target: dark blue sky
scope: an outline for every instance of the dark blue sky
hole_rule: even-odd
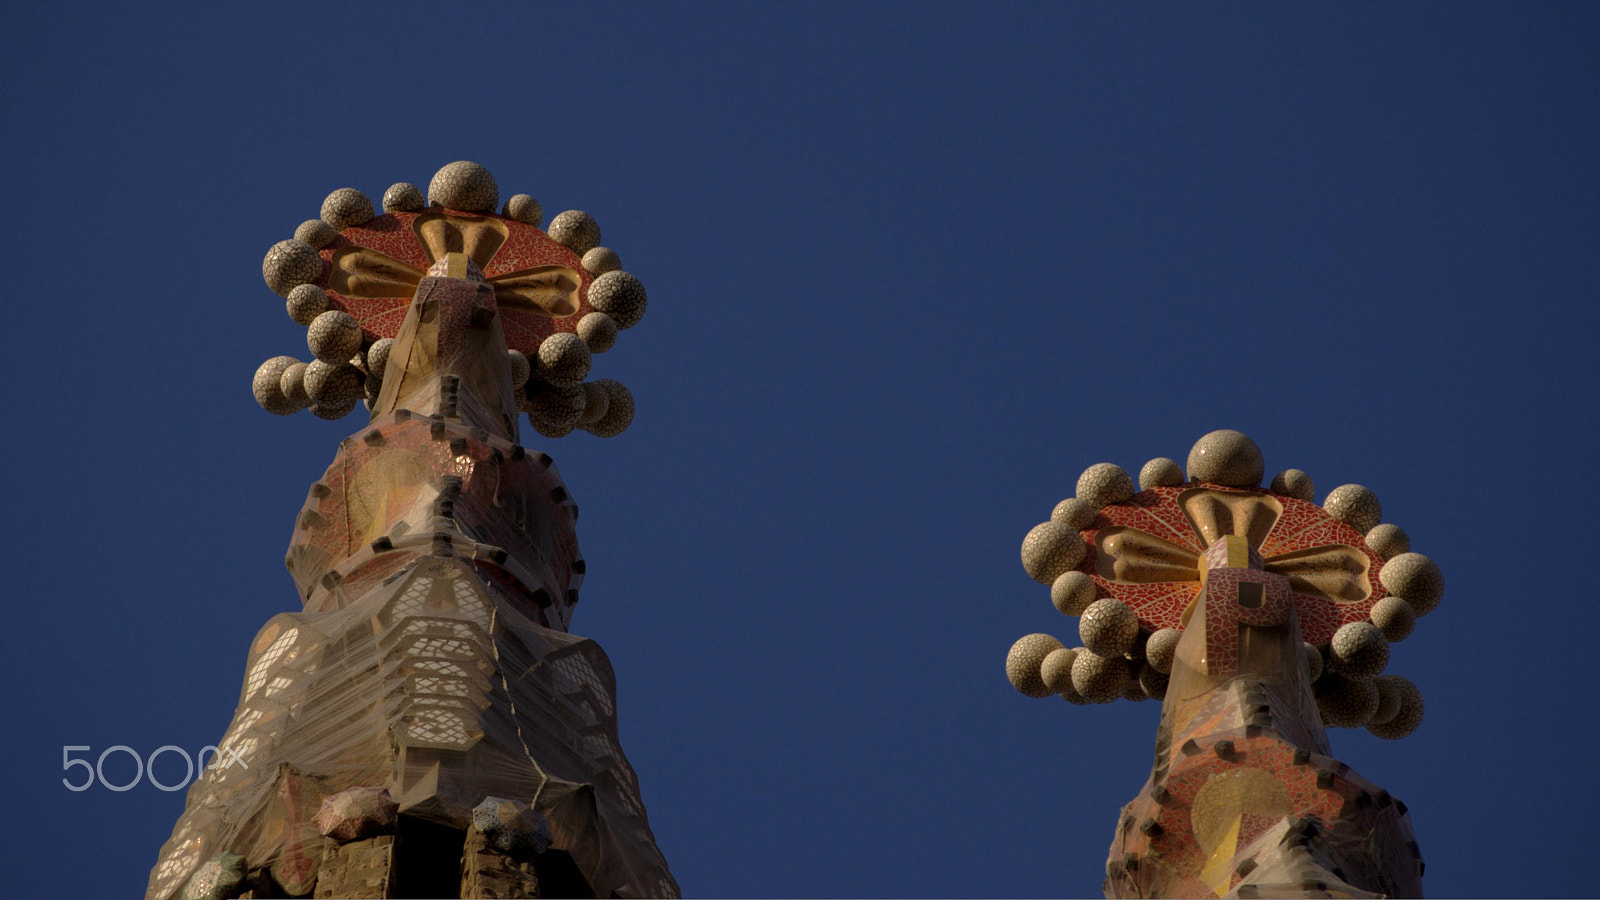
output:
[[[1304,468],[1320,488],[1362,482],[1447,574],[1446,600],[1394,654],[1390,669],[1419,683],[1429,708],[1421,732],[1397,744],[1336,730],[1335,752],[1410,804],[1434,896],[1592,895],[1595,720],[1580,700],[1593,684],[1595,507],[1600,166],[1600,8],[1588,4],[1142,5],[504,5],[58,7],[12,9],[3,47],[8,218],[9,576],[6,880],[16,894],[135,896],[181,808],[182,793],[64,789],[59,748],[214,744],[233,714],[248,642],[266,618],[299,605],[281,558],[306,489],[357,422],[273,418],[251,402],[249,376],[266,356],[305,353],[302,333],[258,276],[261,256],[342,185],[380,192],[466,157],[554,211],[585,208],[650,292],[650,312],[594,369],[633,387],[640,413],[620,439],[523,437],[554,455],[583,511],[579,534],[590,568],[573,630],[601,641],[617,664],[623,744],[639,772],[656,834],[686,892],[696,896],[1096,895],[1118,811],[1146,777],[1157,705],[1081,707],[1020,697],[1003,678],[1004,652],[1024,632],[1073,630],[1018,565],[1018,544],[1091,463],[1183,456],[1200,433],[1229,426],[1254,436],[1273,470]]]

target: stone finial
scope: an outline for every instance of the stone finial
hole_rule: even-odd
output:
[[[384,833],[392,829],[396,823],[398,806],[387,790],[374,787],[353,787],[325,798],[313,821],[320,833],[342,844]]]
[[[1263,476],[1264,464],[1262,453],[1254,441],[1239,431],[1222,429],[1203,435],[1193,446],[1188,457],[1188,475],[1190,480],[1207,482],[1232,487],[1258,487]]]
[[[549,848],[553,840],[547,821],[525,801],[493,797],[487,797],[472,810],[472,824],[484,837],[489,846],[512,857],[525,858],[542,853]]]

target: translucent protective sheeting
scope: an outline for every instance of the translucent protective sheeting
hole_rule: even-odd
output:
[[[273,895],[310,896],[330,843],[313,822],[324,797],[352,787],[383,788],[398,802],[401,821],[429,821],[466,834],[473,807],[489,796],[526,800],[549,821],[554,849],[567,852],[596,896],[678,896],[678,890],[649,828],[637,780],[618,742],[614,676],[606,654],[592,641],[565,633],[584,570],[573,527],[577,509],[549,458],[515,445],[513,389],[493,293],[469,278],[423,278],[396,342],[371,424],[342,443],[332,466],[313,487],[298,519],[287,560],[306,611],[273,617],[251,644],[236,716],[220,743],[219,762],[190,787],[185,811],[158,857],[145,895],[153,900],[176,897],[198,865],[224,851],[242,854],[255,885],[270,880]],[[405,854],[403,829],[394,854]]]

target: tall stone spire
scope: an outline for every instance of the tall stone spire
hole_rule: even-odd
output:
[[[1206,434],[1193,446],[1185,469],[1172,459],[1153,459],[1142,468],[1137,489],[1127,472],[1108,462],[1089,467],[1078,480],[1076,497],[1058,503],[1049,521],[1032,528],[1021,547],[1024,569],[1050,589],[1057,610],[1078,619],[1079,646],[1070,648],[1049,634],[1030,634],[1015,642],[1006,661],[1007,677],[1020,692],[1037,697],[1059,695],[1074,705],[1152,699],[1163,701],[1152,770],[1141,792],[1123,809],[1112,842],[1104,886],[1107,897],[1202,897],[1421,896],[1422,860],[1405,805],[1331,756],[1326,727],[1364,727],[1381,738],[1398,739],[1416,730],[1424,713],[1420,691],[1406,678],[1384,674],[1392,644],[1410,635],[1416,619],[1438,606],[1444,582],[1432,560],[1410,551],[1406,533],[1382,522],[1378,498],[1360,484],[1336,487],[1318,508],[1311,479],[1298,469],[1284,470],[1263,489],[1264,459],[1255,443],[1237,431]]]
[[[298,515],[286,561],[304,608],[269,620],[251,645],[237,713],[152,870],[147,898],[677,896],[678,889],[651,833],[635,775],[619,745],[613,671],[600,646],[567,631],[585,569],[573,527],[579,511],[548,455],[519,445],[518,413],[549,439],[583,428],[603,437],[621,433],[633,416],[633,396],[615,380],[586,381],[593,359],[644,314],[644,290],[600,241],[598,224],[580,210],[561,213],[542,231],[540,205],[527,195],[512,196],[496,214],[498,187],[481,165],[457,161],[435,175],[426,201],[415,186],[397,183],[384,194],[382,216],[362,193],[346,187],[329,194],[320,214],[268,252],[262,274],[308,333],[309,362],[280,356],[261,365],[252,384],[256,399],[268,412],[340,418],[364,403],[370,422],[344,441]]]

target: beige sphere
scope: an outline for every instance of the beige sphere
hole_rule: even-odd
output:
[[[431,179],[428,191],[429,205],[470,212],[486,213],[495,210],[499,200],[498,187],[492,175],[481,165],[467,161],[457,161],[442,167]]]
[[[1065,688],[1057,693],[1066,701],[1074,705],[1089,705],[1090,702],[1077,692],[1076,688],[1072,686],[1069,680]]]
[[[1365,534],[1365,544],[1382,559],[1387,560],[1409,551],[1410,547],[1409,537],[1404,530],[1395,525],[1387,523],[1380,523]]]
[[[531,362],[525,354],[516,350],[509,350],[507,355],[511,370],[513,388],[519,388],[525,386],[531,374],[532,368]]]
[[[1097,599],[1097,587],[1090,576],[1080,571],[1069,570],[1058,576],[1051,584],[1051,600],[1056,609],[1065,615],[1080,616]]]
[[[1123,602],[1114,598],[1103,598],[1093,602],[1082,613],[1079,624],[1079,634],[1084,646],[1099,656],[1120,656],[1126,654],[1132,649],[1140,630],[1137,615]]]
[[[291,239],[274,244],[264,257],[262,271],[264,280],[268,287],[281,297],[287,298],[292,289],[302,284],[313,283],[320,279],[323,269],[323,261],[316,249],[303,241]]]
[[[1147,664],[1140,671],[1138,675],[1138,681],[1146,696],[1157,701],[1164,700],[1170,681],[1170,675],[1156,670],[1153,666]]]
[[[308,364],[303,379],[305,390],[314,405],[336,407],[348,399],[353,402],[363,397],[362,372],[345,362],[331,364],[321,359],[315,359]]]
[[[257,369],[252,380],[252,393],[257,403],[265,410],[276,415],[289,415],[299,410],[303,406],[285,395],[281,387],[283,373],[291,366],[296,364],[300,361],[288,356],[276,356],[265,361]]]
[[[280,380],[280,388],[287,399],[299,408],[303,408],[310,405],[311,401],[304,384],[304,374],[308,367],[306,363],[297,361],[283,370]]]
[[[344,417],[354,410],[359,402],[359,398],[349,398],[345,400],[326,403],[313,403],[310,407],[311,412],[319,418],[327,420],[336,420]]]
[[[1041,679],[1049,692],[1059,694],[1068,691],[1076,692],[1072,685],[1071,675],[1072,665],[1078,650],[1063,647],[1050,651],[1044,658],[1040,667]]]
[[[1380,693],[1380,704],[1387,712],[1387,706],[1395,707],[1394,711],[1380,722],[1376,714],[1367,725],[1368,731],[1378,737],[1387,740],[1396,740],[1412,734],[1422,722],[1425,709],[1422,696],[1416,685],[1407,679],[1396,675],[1383,675],[1374,681],[1375,689]]]
[[[1184,482],[1183,468],[1174,460],[1162,457],[1149,460],[1141,469],[1139,479],[1140,490],[1147,490],[1157,487],[1170,487],[1179,485]]]
[[[600,244],[601,234],[599,226],[595,219],[586,212],[579,210],[567,210],[555,216],[546,230],[549,237],[579,254],[584,254]]]
[[[353,316],[342,310],[328,310],[318,315],[312,322],[307,331],[307,345],[317,359],[330,363],[346,362],[360,350],[363,338],[362,329]]]
[[[1378,705],[1378,691],[1373,681],[1368,679],[1349,679],[1332,672],[1325,674],[1315,685],[1316,702],[1324,724],[1330,727],[1361,727],[1369,722]]]
[[[639,323],[646,311],[646,292],[638,278],[627,272],[618,270],[608,272],[595,278],[589,289],[588,298],[593,308],[610,316],[619,329],[625,330]]]
[[[609,316],[601,312],[591,312],[581,318],[576,327],[576,333],[585,343],[592,353],[602,353],[614,346],[617,337],[618,329],[616,322]]]
[[[1035,580],[1043,584],[1051,584],[1064,573],[1076,567],[1084,559],[1086,548],[1077,531],[1055,522],[1046,522],[1036,526],[1027,533],[1021,547],[1021,559],[1024,569]]]
[[[1382,631],[1370,621],[1359,621],[1345,624],[1336,631],[1330,643],[1330,662],[1336,672],[1349,678],[1369,679],[1381,673],[1389,661],[1390,649]]]
[[[622,269],[619,255],[613,249],[598,246],[592,248],[583,254],[582,263],[585,270],[596,276]]]
[[[1407,552],[1398,555],[1387,561],[1379,571],[1379,580],[1389,594],[1400,597],[1408,602],[1418,616],[1425,616],[1438,606],[1444,591],[1444,582],[1441,570],[1430,558],[1420,553]]]
[[[1075,689],[1084,699],[1092,703],[1104,703],[1114,701],[1122,696],[1130,675],[1129,662],[1121,656],[1102,657],[1085,648],[1077,654],[1073,661],[1072,682]]]
[[[1007,655],[1005,666],[1007,679],[1016,690],[1029,697],[1046,697],[1052,692],[1043,679],[1041,669],[1045,659],[1051,652],[1064,648],[1059,640],[1047,634],[1036,633],[1025,635],[1014,642]]]
[[[294,233],[294,238],[307,244],[315,249],[320,250],[332,244],[339,236],[336,229],[321,219],[307,220],[297,227]]]
[[[1088,467],[1080,476],[1077,482],[1077,497],[1097,509],[1129,499],[1135,492],[1132,480],[1122,468],[1111,463],[1100,463]]]
[[[1416,617],[1415,611],[1404,599],[1394,596],[1386,596],[1375,603],[1369,615],[1372,622],[1390,643],[1401,641],[1411,634],[1414,628]]]
[[[530,382],[527,387],[526,403],[524,407],[537,431],[546,437],[561,436],[569,432],[579,424],[584,410],[585,396],[581,388]],[[562,435],[550,434],[557,431]]]
[[[346,228],[363,225],[374,219],[374,208],[370,199],[362,192],[353,188],[340,188],[330,193],[321,206],[321,219],[337,232]]]
[[[537,226],[542,222],[543,214],[541,204],[529,194],[515,194],[506,200],[501,213],[503,217],[531,225]]]
[[[554,385],[563,386],[575,386],[581,383],[589,373],[592,359],[588,346],[578,335],[566,332],[557,332],[545,338],[539,347],[537,357],[537,371],[540,378]]]
[[[293,288],[285,299],[286,309],[291,319],[300,325],[309,327],[317,317],[328,310],[329,300],[326,290],[310,283],[299,285]]]
[[[425,199],[420,189],[413,184],[406,182],[400,182],[392,185],[385,192],[382,198],[382,205],[385,212],[410,211],[420,210],[425,204]]]
[[[1398,676],[1386,675],[1374,678],[1374,684],[1377,689],[1378,697],[1378,703],[1376,709],[1367,724],[1368,726],[1379,725],[1389,722],[1399,711],[1401,704],[1401,694],[1394,684]]]
[[[381,384],[393,346],[394,340],[390,338],[379,338],[369,347],[366,356],[367,369],[371,376]]]
[[[1308,643],[1303,643],[1303,655],[1308,673],[1309,681],[1316,682],[1324,672],[1324,660],[1321,651],[1315,646]]]
[[[1098,515],[1097,508],[1082,500],[1074,497],[1065,499],[1056,505],[1051,515],[1051,520],[1068,526],[1076,530],[1088,529],[1094,522]]]
[[[594,383],[602,386],[609,396],[607,413],[598,421],[590,425],[585,425],[585,430],[599,437],[614,437],[626,429],[634,418],[635,410],[635,402],[633,396],[627,387],[619,382],[611,379],[599,379]]]
[[[1381,523],[1381,505],[1377,497],[1370,489],[1358,484],[1346,484],[1332,489],[1324,500],[1323,508],[1331,516],[1350,525],[1364,535]]]
[[[595,424],[605,417],[609,409],[610,401],[610,394],[605,387],[595,382],[586,382],[582,386],[585,396],[584,411],[578,424],[586,428]]]
[[[1274,476],[1270,485],[1270,490],[1279,494],[1308,502],[1313,500],[1315,493],[1314,483],[1309,475],[1301,470],[1291,468],[1286,469]]]
[[[1178,644],[1183,632],[1173,628],[1163,628],[1152,633],[1145,646],[1145,654],[1148,665],[1157,672],[1170,675]]]
[[[1187,465],[1189,480],[1238,487],[1258,487],[1263,476],[1264,463],[1261,451],[1254,441],[1242,433],[1234,430],[1223,429],[1208,433],[1195,442],[1188,456]]]

